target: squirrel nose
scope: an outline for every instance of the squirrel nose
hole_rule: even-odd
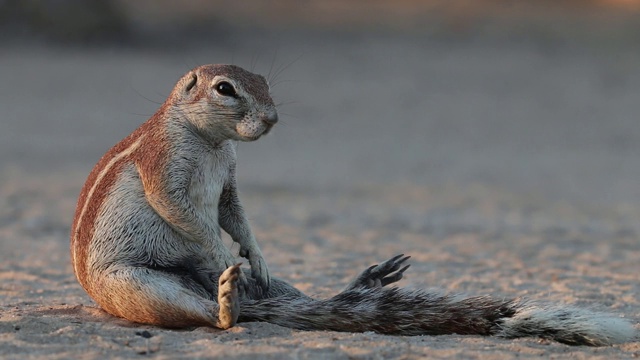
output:
[[[275,125],[278,121],[278,115],[275,111],[270,113],[264,114],[265,115],[261,118],[263,119],[261,120],[270,125]]]

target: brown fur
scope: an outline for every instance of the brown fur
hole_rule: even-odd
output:
[[[91,172],[81,192],[79,197],[72,229],[73,229],[72,240],[72,259],[78,259],[74,267],[77,277],[79,281],[88,292],[89,285],[86,279],[86,262],[88,255],[89,244],[93,236],[93,226],[89,225],[79,226],[80,214],[86,202],[90,191],[96,182],[101,169],[117,154],[132,144],[132,139],[137,138],[134,133],[123,140],[105,154]],[[108,194],[116,179],[122,166],[129,160],[129,155],[118,161],[113,165],[112,170],[105,174],[100,180],[91,196],[93,200],[86,205],[86,209],[82,217],[82,221],[87,224],[93,224],[97,216],[100,209],[100,205]]]

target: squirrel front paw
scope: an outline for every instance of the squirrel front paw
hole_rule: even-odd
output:
[[[249,260],[250,265],[251,269],[251,276],[256,280],[258,284],[265,292],[269,289],[270,283],[270,276],[269,271],[267,267],[266,262],[258,248],[252,249],[241,249],[240,254],[243,257]]]

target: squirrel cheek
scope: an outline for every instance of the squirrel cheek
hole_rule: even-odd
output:
[[[244,120],[236,124],[236,132],[242,136],[252,136],[255,129],[253,128],[252,123],[248,122]]]
[[[250,120],[245,119],[236,125],[236,130],[238,134],[244,137],[251,138],[256,138],[263,134],[266,130],[266,126],[262,122],[258,121]]]

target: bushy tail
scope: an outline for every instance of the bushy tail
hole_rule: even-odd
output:
[[[487,297],[481,297],[458,299],[454,296],[396,288],[380,288],[366,289],[362,288],[343,292],[330,299],[320,300],[284,296],[267,299],[240,302],[240,321],[264,321],[287,327],[306,330],[325,330],[359,332],[372,331],[385,334],[410,335],[469,334],[491,335],[496,332],[495,326],[499,319],[514,315],[511,301],[495,301]]]
[[[306,297],[284,296],[259,300],[242,300],[239,321],[264,321],[291,328],[306,330],[325,330],[355,332],[371,331],[384,334],[405,335],[434,335],[447,334],[492,335],[508,338],[535,336],[573,345],[603,346],[632,340],[637,336],[636,331],[628,321],[605,314],[568,306],[548,305],[522,300],[499,300],[484,296],[470,297],[417,290],[410,290],[398,288],[356,288],[345,291],[334,297],[326,300],[314,300]]]
[[[513,316],[502,318],[495,335],[508,338],[531,336],[537,336],[554,340],[571,345],[603,346],[637,340],[638,334],[636,330],[628,321],[610,314],[566,305],[548,304],[529,301],[520,301],[513,304],[515,312]]]

